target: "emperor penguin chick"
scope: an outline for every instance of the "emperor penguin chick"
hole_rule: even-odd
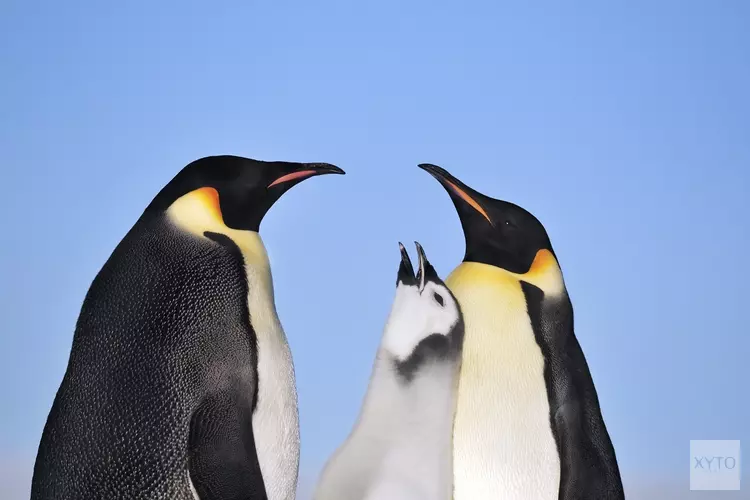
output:
[[[449,500],[452,496],[452,473],[451,440],[464,329],[462,314],[457,301],[427,260],[421,246],[416,242],[419,259],[419,268],[416,277],[406,249],[400,243],[401,257],[395,299],[378,350],[370,381],[357,423],[347,439],[332,456],[324,469],[315,494],[315,500]]]

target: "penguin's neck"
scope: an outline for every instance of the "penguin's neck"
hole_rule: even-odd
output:
[[[394,367],[389,354],[380,350],[363,405],[360,426],[364,428],[368,427],[400,430],[405,433],[393,441],[408,440],[413,437],[418,439],[422,433],[436,435],[447,426],[446,421],[451,420],[456,397],[458,371],[452,362],[429,362],[418,369],[410,381],[403,380]],[[446,419],[436,417],[446,415]]]
[[[397,373],[389,354],[380,350],[355,434],[359,448],[381,447],[372,480],[378,483],[400,482],[411,483],[430,498],[439,498],[450,489],[452,464],[451,455],[451,437],[456,404],[458,371],[456,363],[446,362],[431,362],[419,368],[410,381],[403,380]]]

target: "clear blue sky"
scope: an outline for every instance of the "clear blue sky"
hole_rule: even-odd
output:
[[[575,2],[419,1],[215,2],[50,2],[5,0],[0,7],[0,147],[4,193],[0,200],[3,235],[0,247],[0,498],[27,499],[28,481],[43,424],[66,365],[75,321],[90,281],[154,195],[184,164],[204,155],[231,153],[263,159],[334,162],[349,175],[309,180],[283,196],[260,228],[272,260],[279,313],[292,348],[297,371],[302,431],[301,489],[309,489],[326,458],[347,434],[357,414],[390,302],[399,257],[397,242],[419,240],[440,273],[447,276],[464,255],[460,224],[446,192],[415,164],[435,162],[484,193],[516,202],[535,213],[546,225],[559,256],[576,313],[577,334],[588,359],[631,498],[714,498],[688,491],[689,439],[740,439],[750,452],[750,405],[747,386],[750,333],[748,329],[750,138],[750,4],[742,1]]]

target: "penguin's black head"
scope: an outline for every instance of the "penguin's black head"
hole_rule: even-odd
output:
[[[178,199],[191,193],[198,193],[211,199],[226,226],[232,229],[258,231],[261,221],[269,209],[288,189],[309,177],[326,174],[344,174],[343,170],[333,165],[324,163],[300,163],[275,161],[269,162],[250,159],[236,156],[225,155],[200,158],[187,165],[162,189],[146,210],[166,210]]]
[[[466,241],[465,262],[479,262],[502,268],[515,273],[524,274],[530,270],[540,250],[548,250],[554,257],[554,252],[545,229],[539,220],[526,210],[514,204],[486,196],[469,187],[441,167],[430,164],[420,164],[419,167],[425,170],[438,180],[448,192],[460,217]]]

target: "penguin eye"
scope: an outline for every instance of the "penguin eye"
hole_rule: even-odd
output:
[[[438,293],[434,293],[433,296],[434,300],[442,307],[444,307],[444,301],[443,297],[439,294]]]

